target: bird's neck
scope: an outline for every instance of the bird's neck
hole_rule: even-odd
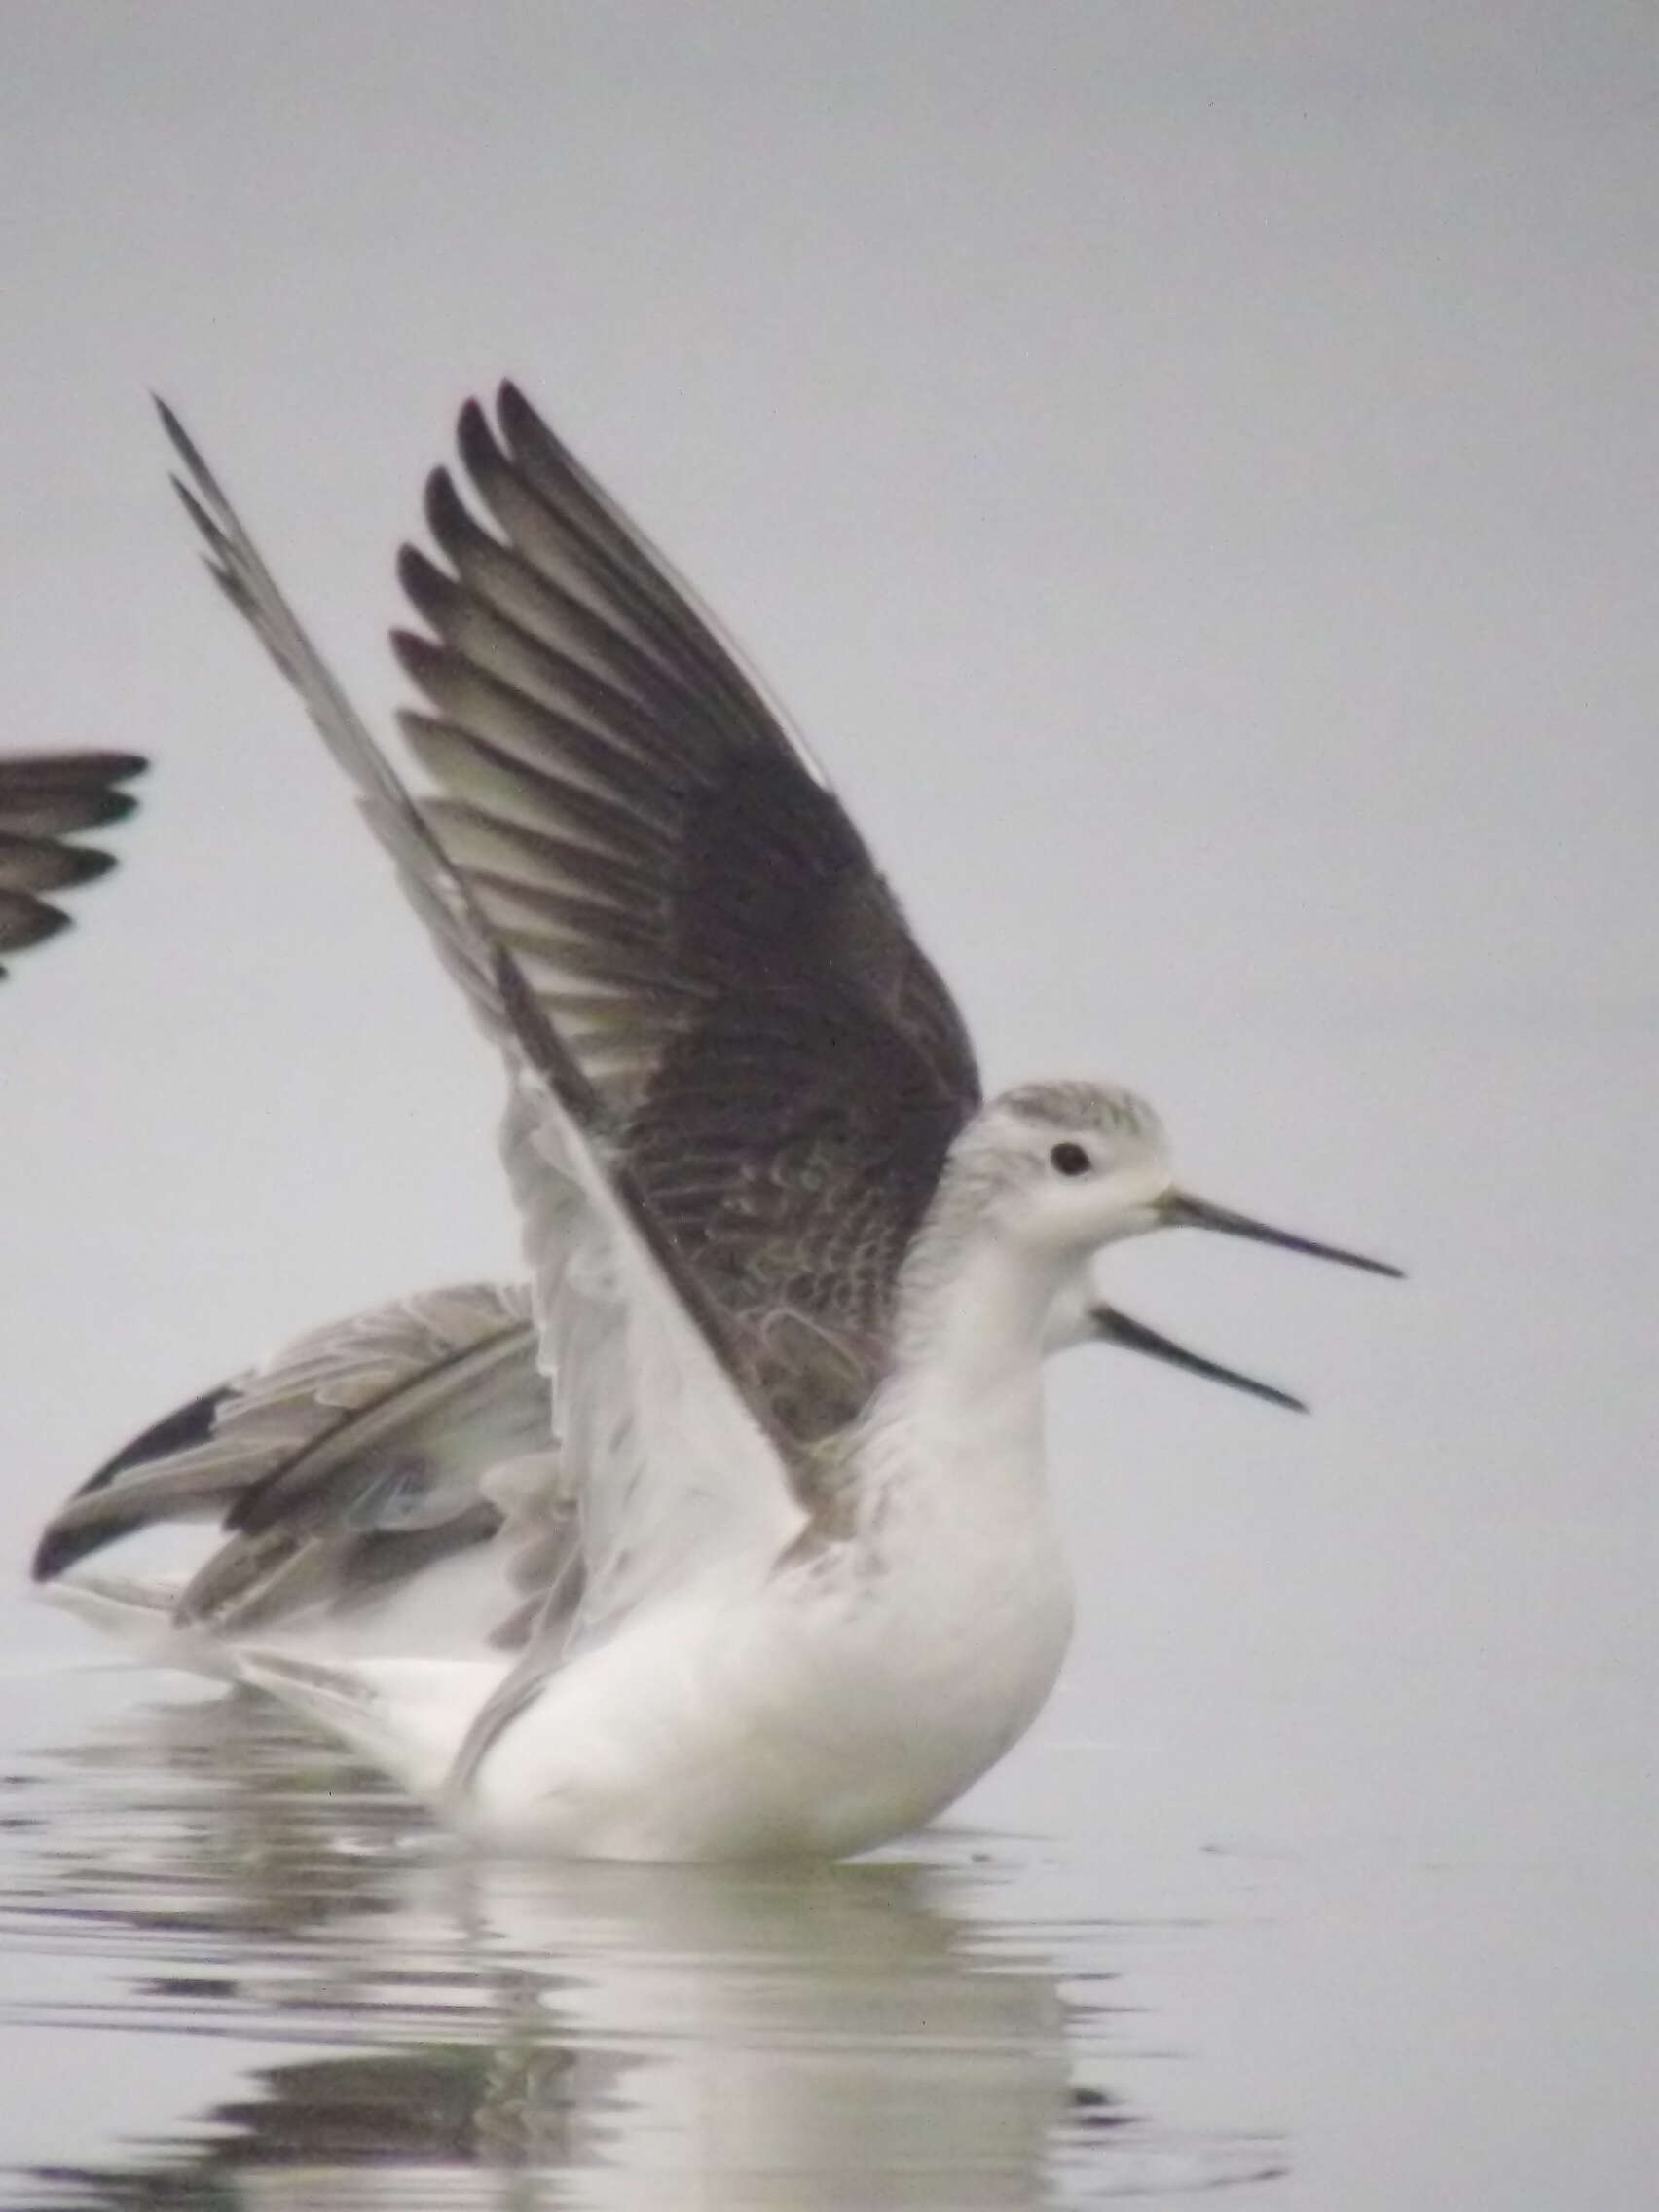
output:
[[[984,1234],[959,1238],[925,1224],[901,1276],[892,1366],[870,1411],[873,1427],[895,1441],[905,1436],[903,1483],[911,1489],[937,1479],[960,1501],[965,1481],[978,1491],[984,1505],[996,1492],[1014,1513],[1030,1512],[1044,1500],[1042,1382],[1045,1331],[1064,1271],[1049,1259]]]
[[[901,1276],[895,1330],[896,1363],[925,1383],[933,1380],[956,1396],[1002,1390],[1038,1373],[1054,1300],[1067,1277],[1061,1261],[982,1232],[959,1238],[946,1221],[924,1225]]]

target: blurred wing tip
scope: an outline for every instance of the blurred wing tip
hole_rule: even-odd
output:
[[[121,751],[96,750],[66,756],[70,765],[78,761],[84,765],[87,772],[105,784],[113,786],[128,782],[147,772],[152,764],[148,756]],[[129,798],[126,802],[129,810],[137,801]]]
[[[496,397],[498,421],[510,445],[516,446],[526,438],[557,444],[543,419],[526,396],[521,387],[512,379],[503,379],[498,386]]]
[[[474,449],[493,454],[498,450],[495,429],[485,409],[476,397],[469,397],[462,404],[458,416],[457,439],[463,456],[469,460]]]
[[[471,516],[449,469],[443,465],[430,470],[426,480],[423,504],[425,523],[441,548],[448,550],[449,542],[471,525]]]
[[[190,475],[206,491],[217,497],[218,487],[200,451],[171,406],[157,393],[151,394],[165,432]]]
[[[218,519],[194,488],[176,475],[171,475],[168,480],[189,520],[208,548],[209,565],[225,562],[227,547],[226,534]]]
[[[71,926],[71,918],[65,911],[43,901],[26,896],[18,901],[10,902],[1,919],[4,929],[0,941],[8,958],[46,942]]]
[[[435,641],[420,632],[398,626],[389,631],[389,642],[395,657],[405,672],[418,682],[440,655],[443,649]]]
[[[78,846],[73,849],[72,873],[68,879],[68,887],[92,882],[106,874],[116,866],[115,855],[95,847]]]
[[[125,823],[130,814],[137,814],[137,796],[130,792],[107,791],[97,802],[97,811],[88,815],[87,826],[90,830],[107,830],[115,823]],[[107,854],[98,854],[94,857],[101,863],[97,871],[101,877],[107,867],[115,867],[115,861]],[[77,851],[92,855],[83,844]]]

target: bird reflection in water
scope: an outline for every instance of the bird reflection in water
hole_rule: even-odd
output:
[[[764,1868],[482,1862],[460,1856],[399,1796],[251,1698],[156,1707],[10,1778],[1,1793],[5,1938],[15,1952],[76,1949],[104,1963],[109,1995],[101,2010],[19,1991],[10,2016],[96,2035],[87,2063],[111,2067],[111,2039],[202,2034],[252,2045],[239,2091],[73,2166],[32,2164],[26,2181],[52,2206],[358,2212],[370,2204],[537,2212],[544,2206],[741,2206],[806,2212],[1027,2207],[1258,2178],[1283,2164],[1271,2139],[1172,2136],[1074,2073],[1080,2050],[1112,2034],[1110,1929],[1089,1930],[1093,1958],[1058,1960],[994,1911],[1014,1862],[996,1842],[930,1836],[932,1859]],[[1060,1995],[1058,1972],[1095,1992],[1088,2004]],[[304,2043],[304,2055],[270,2064],[273,2042]]]

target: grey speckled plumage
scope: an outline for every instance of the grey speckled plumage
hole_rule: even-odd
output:
[[[119,787],[140,774],[148,764],[140,756],[115,752],[81,752],[0,755],[0,953],[8,958],[49,939],[68,925],[69,916],[47,896],[94,880],[115,866],[112,854],[75,841],[79,832],[119,823],[132,812],[137,800]]]

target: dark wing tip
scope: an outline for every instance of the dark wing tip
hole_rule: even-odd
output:
[[[428,474],[424,491],[424,509],[427,526],[439,546],[448,552],[457,537],[471,526],[471,517],[449,470],[439,465]]]
[[[203,458],[173,410],[159,394],[151,393],[166,435],[189,472],[203,489],[215,498],[220,496],[217,484]]]
[[[504,458],[495,431],[484,409],[476,399],[469,399],[462,405],[458,419],[457,437],[459,449],[470,472],[476,474],[481,466],[487,470]]]
[[[96,880],[111,871],[117,864],[115,855],[95,847],[75,846],[62,849],[56,858],[56,880],[54,888],[72,888]]]
[[[106,827],[129,818],[137,809],[138,801],[135,795],[118,789],[109,789],[88,804],[87,827]]]
[[[498,386],[496,396],[497,418],[505,436],[514,443],[523,438],[541,439],[558,448],[559,442],[540,414],[527,397],[521,386],[512,378],[504,378]]]
[[[136,810],[137,798],[118,788],[148,766],[141,756],[112,752],[0,755],[0,951],[8,957],[48,941],[70,926],[70,916],[42,896],[89,883],[116,866],[113,854],[75,842],[83,832],[117,824]]]
[[[174,474],[168,481],[184,508],[189,519],[207,546],[209,567],[218,574],[226,563],[226,540],[224,532],[204,502],[190,486]]]
[[[91,785],[67,779],[41,781],[0,775],[0,814],[6,833],[27,840],[55,841],[122,821],[137,810],[137,796],[97,780]]]
[[[149,767],[147,756],[106,750],[89,749],[41,753],[0,753],[0,789],[16,789],[57,795],[72,794],[91,787],[127,782]]]
[[[100,1464],[73,1494],[69,1506],[108,1489],[121,1475],[203,1442],[214,1432],[220,1407],[234,1394],[235,1384],[226,1383],[203,1393],[150,1424]],[[70,1519],[64,1507],[41,1534],[31,1561],[30,1575],[36,1582],[51,1581],[92,1552],[140,1527],[144,1517],[136,1512],[128,1518],[113,1514],[93,1520]]]
[[[35,1583],[43,1583],[55,1579],[89,1553],[120,1535],[131,1532],[134,1523],[123,1523],[92,1530],[82,1525],[59,1529],[55,1525],[48,1528],[40,1537],[30,1562],[30,1576]]]
[[[458,595],[455,580],[439,568],[417,546],[406,544],[400,548],[397,560],[397,572],[400,585],[416,610],[435,628],[441,629],[445,612],[453,608]]]
[[[69,915],[32,895],[0,891],[0,950],[10,956],[44,942],[69,926]]]
[[[544,419],[527,398],[519,386],[511,380],[502,380],[497,393],[497,412],[501,430],[515,456],[539,455],[565,468],[571,466],[571,457]]]
[[[87,786],[126,782],[145,771],[151,763],[146,756],[111,750],[88,749],[36,754],[8,753],[0,756],[0,783],[21,785],[56,792],[73,791]]]
[[[428,689],[428,678],[449,657],[446,648],[422,633],[395,627],[390,634],[390,642],[394,654],[403,670],[424,691]]]

